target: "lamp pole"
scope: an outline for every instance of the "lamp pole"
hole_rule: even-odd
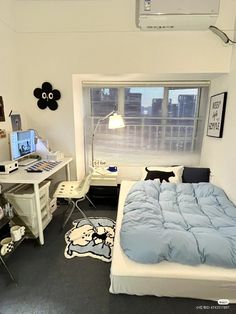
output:
[[[117,112],[115,111],[117,110],[114,110],[108,114],[104,117],[99,119],[95,126],[93,130],[92,137],[91,147],[92,161],[92,167],[96,166],[94,164],[94,140],[96,132],[98,127],[101,122],[107,119],[112,115]]]

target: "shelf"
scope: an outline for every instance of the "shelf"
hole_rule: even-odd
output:
[[[5,255],[1,255],[1,256],[5,261],[11,254],[15,253],[14,252],[17,248],[23,241],[24,239],[25,241],[26,236],[24,235],[19,241],[15,242],[13,242],[14,244],[14,249],[12,251]]]
[[[8,219],[10,218],[4,217],[0,220],[0,230],[2,228],[9,223],[10,220]]]
[[[107,170],[107,167],[96,167],[93,172],[90,184],[92,186],[117,186],[117,181],[118,171],[114,172],[111,172]]]
[[[19,241],[13,242],[14,243],[14,247],[12,251],[7,254],[3,255],[0,254],[0,265],[1,263],[9,275],[12,281],[16,283],[17,285],[17,283],[13,275],[7,265],[5,261],[17,248],[22,242],[26,237],[25,238],[25,234]],[[4,228],[10,221],[10,219],[5,217],[3,217],[0,221],[0,229]]]

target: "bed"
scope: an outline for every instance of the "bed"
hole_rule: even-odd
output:
[[[132,181],[123,181],[121,185],[116,226],[116,232],[113,251],[113,255],[110,274],[110,287],[109,291],[114,294],[149,295],[160,296],[193,298],[211,300],[227,299],[232,303],[236,303],[236,268],[231,268],[217,267],[204,264],[193,266],[164,261],[156,264],[143,264],[135,262],[127,257],[120,246],[120,232],[123,215],[124,204],[128,193],[131,188],[136,182]]]

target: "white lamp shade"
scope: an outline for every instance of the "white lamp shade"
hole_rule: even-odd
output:
[[[118,113],[115,113],[109,117],[109,123],[108,128],[110,129],[114,129],[121,128],[125,127],[125,126],[122,116],[117,114]]]

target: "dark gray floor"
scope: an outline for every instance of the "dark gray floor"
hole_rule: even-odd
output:
[[[32,240],[26,240],[7,260],[8,264],[20,284],[17,286],[9,282],[9,279],[3,268],[0,268],[0,314],[7,314],[20,313],[33,314],[43,313],[58,314],[95,314],[120,313],[125,314],[140,313],[161,314],[165,313],[169,314],[176,313],[186,314],[197,313],[236,313],[236,308],[233,304],[226,310],[219,310],[215,309],[201,310],[196,308],[199,306],[216,306],[216,302],[211,302],[199,300],[175,298],[160,298],[148,296],[143,297],[123,295],[113,295],[109,293],[109,281],[110,263],[106,263],[89,257],[68,259],[64,258],[64,250],[65,246],[64,233],[59,233],[59,228],[61,220],[60,210],[57,210],[53,220],[49,225],[45,231],[45,244],[42,248]],[[91,216],[109,217],[115,219],[116,215],[115,206],[103,205],[98,205],[96,210],[92,210],[84,202],[83,207],[87,207],[87,213]],[[66,230],[71,229],[71,225],[69,221]],[[72,219],[79,218],[79,214],[75,214]]]

